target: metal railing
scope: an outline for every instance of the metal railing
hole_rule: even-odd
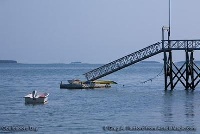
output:
[[[162,49],[168,50],[200,50],[200,40],[168,40],[170,41],[166,40],[163,40],[164,46],[165,47]]]

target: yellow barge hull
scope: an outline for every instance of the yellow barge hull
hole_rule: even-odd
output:
[[[78,82],[76,80],[76,82],[67,84],[63,84],[61,81],[60,88],[61,89],[87,89],[102,88],[109,88],[112,86],[109,84],[117,84],[116,82],[112,81],[96,80],[97,81],[85,82],[80,82],[82,81]]]

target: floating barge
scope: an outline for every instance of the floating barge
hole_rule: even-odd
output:
[[[60,89],[87,89],[102,88],[110,88],[111,86],[111,84],[117,84],[116,82],[112,81],[105,81],[101,80],[91,81],[85,81],[85,82],[75,79],[77,80],[68,80],[68,84],[63,84],[61,80],[60,87]]]

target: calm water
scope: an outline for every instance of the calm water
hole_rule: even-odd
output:
[[[30,126],[38,130],[36,131],[27,131],[31,133],[81,133],[114,133],[113,131],[107,131],[103,130],[103,126],[120,127],[140,127],[144,126],[159,127],[166,127],[170,126],[179,127],[186,127],[188,126],[196,128],[196,131],[190,131],[190,133],[200,133],[200,90],[199,86],[194,92],[186,92],[182,86],[178,86],[173,92],[164,92],[164,77],[163,75],[156,77],[155,76],[161,72],[163,65],[158,63],[151,64],[149,63],[140,63],[127,68],[105,77],[102,79],[115,81],[119,83],[108,89],[82,90],[74,90],[60,89],[59,84],[61,80],[65,83],[68,79],[79,78],[84,80],[83,72],[84,73],[101,65],[82,64],[78,65],[58,64],[0,64],[0,128],[1,126],[0,132],[6,132],[1,130],[6,126],[19,126],[28,127]],[[50,92],[49,101],[46,105],[25,105],[23,96],[34,90],[38,90],[38,92]],[[116,133],[162,133],[180,133],[179,131],[121,131]],[[155,78],[151,81],[144,82],[152,78]],[[182,131],[181,133],[189,133],[187,131]]]

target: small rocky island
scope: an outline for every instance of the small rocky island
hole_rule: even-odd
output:
[[[80,61],[76,62],[72,62],[69,64],[82,64],[82,62],[78,62]]]
[[[13,60],[0,60],[0,63],[17,63],[17,61]]]

